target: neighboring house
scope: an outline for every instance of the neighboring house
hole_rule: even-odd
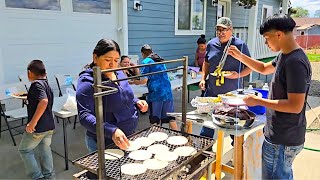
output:
[[[314,25],[320,25],[320,18],[293,18],[296,23],[296,26],[294,30],[294,34],[295,36],[300,35],[305,35],[306,32],[304,30],[309,28]],[[318,32],[313,31],[312,33],[317,33],[319,34],[320,32],[318,28]]]
[[[234,25],[234,34],[247,42],[253,57],[260,59],[275,56],[265,45],[263,39],[258,30],[260,24],[265,18],[280,11],[280,4],[284,4],[284,7],[288,7],[289,0],[257,0],[257,5],[250,10],[238,6],[235,0],[141,0],[136,5],[134,0],[101,0],[97,1],[87,0],[48,0],[44,1],[32,0],[2,0],[0,4],[0,19],[1,23],[0,34],[0,84],[16,82],[18,75],[26,73],[26,66],[31,59],[40,59],[44,60],[50,78],[57,73],[78,74],[84,65],[92,60],[92,51],[98,40],[102,38],[111,38],[118,42],[121,48],[122,54],[140,55],[140,49],[143,44],[150,44],[157,53],[168,60],[180,58],[184,56],[189,56],[189,64],[193,64],[197,38],[202,34],[206,34],[207,40],[215,37],[215,27],[217,18],[223,16],[231,17]],[[287,8],[283,8],[283,12],[287,12]]]
[[[320,47],[320,18],[294,18],[295,22],[296,22],[296,26],[294,30],[295,37],[298,44],[303,48],[308,49],[312,48],[316,48]]]

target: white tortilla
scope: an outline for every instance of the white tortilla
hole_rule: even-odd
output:
[[[161,132],[153,132],[155,133],[150,133],[148,136],[148,138],[153,140],[156,141],[162,141],[167,139],[168,137],[169,136],[165,133]]]
[[[141,145],[138,143],[140,142],[130,141],[129,142],[130,145],[128,149],[125,150],[128,151],[134,151],[139,149],[140,147],[141,149]]]
[[[142,146],[143,147],[148,147],[155,142],[155,141],[146,137],[140,137],[136,139],[135,142],[136,142]]]
[[[149,160],[145,160],[143,163],[143,164],[147,169],[156,170],[165,168],[168,164],[169,163],[165,161],[161,161],[156,159],[147,159]]]
[[[163,151],[169,151],[169,147],[165,145],[161,144],[155,144],[153,145],[148,147],[147,150],[149,152],[153,154],[156,154]]]
[[[182,136],[172,136],[167,139],[167,143],[173,145],[177,145],[177,146],[186,144],[188,141],[188,139],[186,137]]]
[[[155,159],[157,159],[161,161],[167,161],[167,162],[176,160],[177,158],[178,160],[178,155],[175,153],[168,151],[164,151],[160,152],[155,155]]]
[[[118,158],[122,158],[124,156],[124,152],[122,150],[118,149],[106,149],[105,152],[105,159],[108,160],[117,160]]]
[[[190,146],[184,146],[176,148],[173,152],[180,156],[186,157],[187,156],[194,155],[197,151],[196,149]]]
[[[125,164],[121,166],[121,171],[123,174],[132,175],[136,175],[144,173],[148,170],[147,169],[143,164],[137,163],[127,163],[129,164]]]
[[[150,159],[152,156],[153,155],[149,152],[145,150],[136,150],[138,151],[134,151],[129,154],[129,158],[133,159],[134,160],[138,160],[138,161]]]

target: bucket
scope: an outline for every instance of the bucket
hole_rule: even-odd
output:
[[[248,109],[256,114],[260,114],[260,115],[265,113],[266,112],[266,108],[263,106],[248,106]],[[252,90],[254,90],[260,92],[262,94],[262,98],[267,99],[268,97],[268,90],[256,89],[256,88]]]

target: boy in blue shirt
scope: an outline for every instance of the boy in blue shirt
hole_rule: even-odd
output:
[[[55,128],[52,110],[53,100],[53,93],[50,87],[46,78],[46,70],[44,65],[41,60],[32,60],[28,66],[28,79],[32,82],[27,96],[28,104],[27,108],[28,112],[28,123],[26,127],[26,132],[25,132],[20,144],[19,149],[20,154],[25,166],[27,174],[30,178],[35,179],[50,179],[54,178],[53,161],[51,150],[51,142],[53,131]],[[40,163],[41,169],[38,165],[35,155],[34,149],[38,148],[39,152],[40,159]]]
[[[166,115],[167,112],[174,112],[174,106],[171,85],[168,75],[165,71],[164,73],[157,74],[146,77],[140,80],[134,80],[134,84],[147,84],[148,90],[147,100],[149,105],[149,113],[150,111],[149,119],[151,124],[158,124],[162,125],[164,123],[168,123],[171,129],[177,130],[177,125],[175,119]],[[142,64],[149,64],[164,61],[158,54],[153,53],[152,49],[150,45],[146,44],[147,45],[142,46],[141,51],[143,59]],[[148,66],[144,67],[140,69],[141,74],[144,74],[166,70],[166,66],[163,64],[158,64],[160,65]]]

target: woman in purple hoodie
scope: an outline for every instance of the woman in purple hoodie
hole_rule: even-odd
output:
[[[113,141],[120,149],[125,149],[129,147],[129,143],[127,137],[125,137],[135,132],[138,121],[138,115],[137,106],[142,112],[146,112],[148,108],[146,101],[135,98],[132,90],[127,80],[118,82],[111,82],[105,85],[114,87],[118,89],[117,93],[109,95],[103,97],[103,111],[106,145],[111,144]],[[87,147],[90,152],[97,150],[96,123],[94,99],[93,79],[93,66],[99,66],[103,70],[110,69],[114,69],[118,67],[118,62],[120,58],[120,49],[117,43],[112,40],[101,39],[97,44],[93,52],[93,61],[88,68],[81,72],[79,76],[76,96],[77,100],[78,112],[80,122],[87,130],[85,140]],[[121,71],[111,72],[105,73],[101,76],[103,81],[120,79],[128,77]]]

